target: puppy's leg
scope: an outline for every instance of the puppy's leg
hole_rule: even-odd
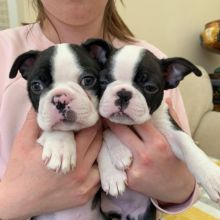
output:
[[[108,129],[103,132],[103,136],[105,141],[106,147],[108,148],[109,154],[111,158],[112,163],[119,169],[123,170],[127,168],[131,165],[132,159],[132,154],[130,150],[123,144],[120,141],[111,130]]]
[[[112,162],[110,156],[105,140],[103,140],[103,143],[97,159],[100,175],[102,188],[106,193],[116,197],[120,194],[122,194],[125,190],[125,182],[127,181],[127,177],[125,171],[117,169],[113,163]]]
[[[186,163],[188,167],[191,172],[195,177],[198,183],[202,185],[209,195],[211,199],[217,202],[220,202],[220,167],[213,163],[208,157],[200,148],[196,146],[192,138],[180,129],[176,127],[170,115],[169,115],[167,106],[163,103],[160,108],[153,114],[153,121],[156,126],[160,131],[166,138],[170,145],[172,150],[177,157]]]
[[[66,173],[76,166],[76,146],[73,133],[72,131],[44,131],[40,137],[36,142],[40,143],[43,147],[42,159],[47,163],[47,167],[50,169],[56,170],[57,172],[60,170],[64,173]]]

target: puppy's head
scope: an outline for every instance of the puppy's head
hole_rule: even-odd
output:
[[[15,61],[10,72],[10,78],[14,78],[19,70],[23,78],[27,80],[28,93],[31,101],[35,109],[38,113],[37,118],[39,126],[44,130],[77,130],[91,126],[98,120],[97,107],[97,94],[99,90],[98,83],[98,76],[100,68],[97,62],[89,56],[86,47],[69,44],[58,44],[60,45],[53,46],[43,51],[30,51],[20,55]]]
[[[104,67],[100,74],[99,78],[100,88],[101,88],[100,97],[99,111],[102,116],[109,119],[114,122],[131,125],[132,124],[139,124],[144,122],[150,118],[152,113],[158,108],[161,103],[163,98],[164,90],[175,88],[186,75],[192,72],[199,76],[201,75],[201,71],[194,65],[188,61],[182,58],[172,58],[160,60],[149,51],[141,47],[129,45],[119,49],[115,49],[110,47],[102,47],[102,54],[106,55]],[[97,44],[95,40],[93,42],[93,46]],[[106,51],[107,49],[111,51]]]

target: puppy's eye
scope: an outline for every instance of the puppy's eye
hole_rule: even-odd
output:
[[[33,93],[37,94],[38,95],[41,93],[44,88],[43,83],[39,80],[35,80],[31,82],[31,87],[30,87]]]
[[[139,82],[143,84],[146,82],[147,82],[148,79],[147,74],[142,74],[140,78],[139,77]]]
[[[88,76],[84,76],[82,79],[81,77],[80,85],[85,88],[88,89],[92,88],[96,83],[97,80],[96,77],[91,75],[86,75]]]
[[[146,84],[145,82],[144,88],[145,92],[147,92],[149,94],[154,94],[158,92],[159,91],[159,87],[158,89],[157,85],[153,84],[155,83],[148,82]]]
[[[101,79],[100,78],[99,83],[101,87],[106,87],[109,83],[110,82],[106,79]]]

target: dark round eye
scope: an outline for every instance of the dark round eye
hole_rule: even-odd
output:
[[[101,87],[105,87],[110,83],[109,80],[105,79],[101,79],[99,80],[99,84]]]
[[[90,75],[86,75],[88,76],[84,76],[83,79],[82,77],[80,83],[82,87],[87,88],[85,89],[90,89],[91,88],[95,85],[97,80],[95,76]]]
[[[44,88],[43,83],[39,80],[35,80],[31,82],[31,91],[36,94],[40,94]]]
[[[140,78],[139,77],[139,82],[142,84],[146,83],[148,79],[147,74],[142,74]]]
[[[145,92],[147,92],[149,94],[154,94],[158,92],[159,90],[158,86],[153,83],[149,82],[147,82],[146,84],[145,82],[144,88]]]

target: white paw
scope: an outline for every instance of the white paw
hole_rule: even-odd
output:
[[[203,173],[203,177],[201,179],[201,184],[208,194],[212,200],[218,203],[220,203],[220,167],[214,164],[210,164],[207,168],[206,166],[206,172],[201,172]]]
[[[106,143],[112,163],[119,169],[124,170],[128,168],[131,164],[133,159],[131,151],[123,144],[120,141],[110,130],[106,130],[104,133],[104,139]]]
[[[125,172],[116,168],[115,169],[106,171],[106,172],[101,175],[101,182],[102,188],[106,193],[116,197],[121,194],[125,191],[126,186],[125,184],[127,180],[127,176]]]
[[[62,171],[60,172],[66,173],[68,172],[75,167],[76,163],[76,151],[74,138],[72,132],[61,132],[55,131],[57,132],[44,132],[40,138],[38,139],[38,143],[40,143],[43,147],[42,160],[46,163],[48,168],[56,171],[57,172]]]
[[[124,170],[130,167],[131,164],[133,159],[131,152],[128,148],[123,145],[118,145],[116,149],[116,147],[109,152],[112,162],[118,169],[123,170]]]

